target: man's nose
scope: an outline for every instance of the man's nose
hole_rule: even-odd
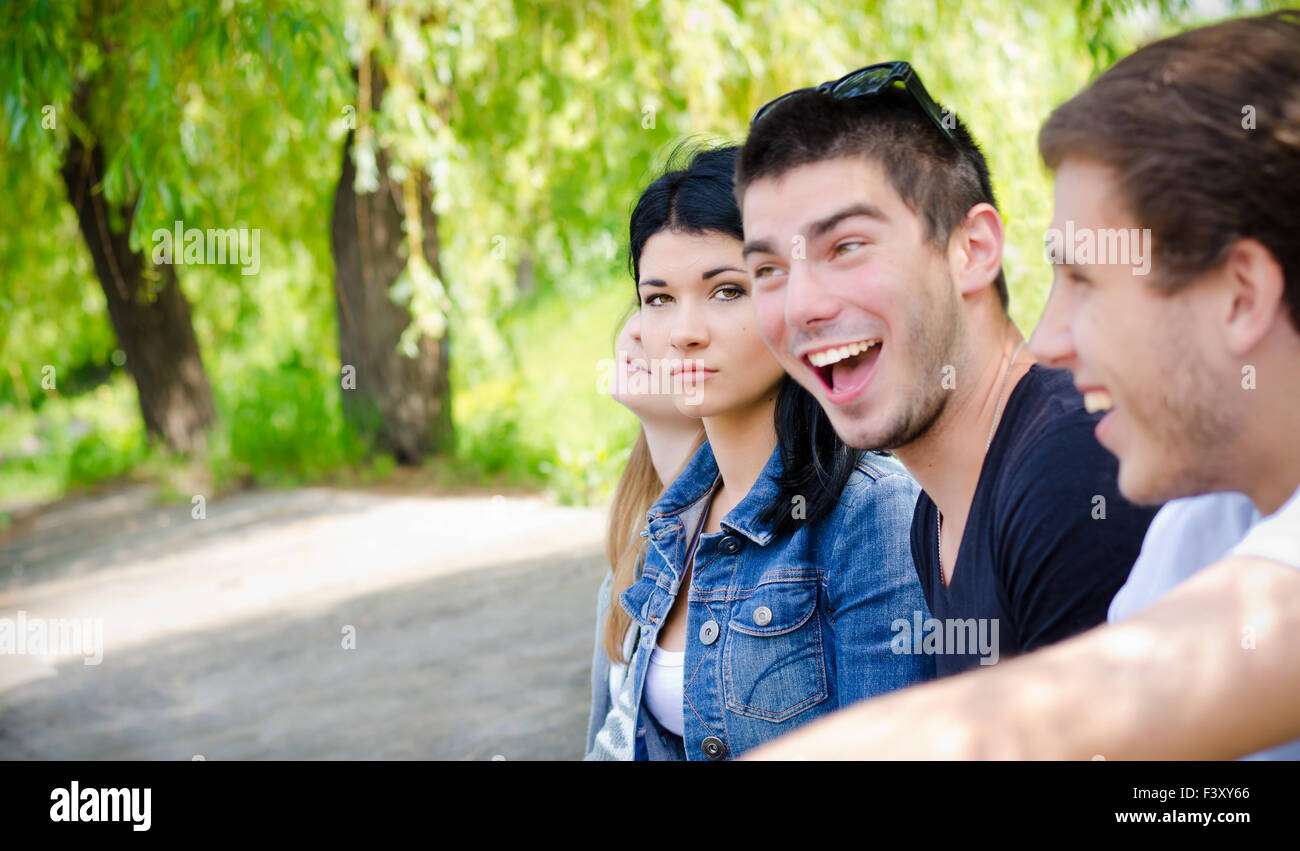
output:
[[[1054,279],[1043,313],[1030,339],[1028,346],[1030,353],[1042,364],[1055,368],[1071,368],[1074,364],[1076,356],[1072,334],[1073,313],[1075,308],[1068,284],[1061,284],[1059,273]]]
[[[788,325],[797,328],[814,327],[834,317],[839,308],[839,302],[823,283],[809,263],[794,261],[789,271],[786,284],[785,320]]]

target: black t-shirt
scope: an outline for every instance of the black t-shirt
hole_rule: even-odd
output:
[[[950,586],[944,590],[939,569],[936,504],[922,491],[914,513],[911,535],[913,557],[933,622],[915,618],[908,631],[916,652],[935,653],[938,676],[960,672],[1061,640],[1104,622],[1110,601],[1128,576],[1156,508],[1134,506],[1117,492],[1117,459],[1097,442],[1093,430],[1101,415],[1088,413],[1068,371],[1048,369],[1034,364],[1012,390],[982,468],[966,524]]]

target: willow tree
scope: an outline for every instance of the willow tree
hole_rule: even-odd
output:
[[[316,343],[331,336],[329,311],[336,313],[342,400],[350,418],[406,461],[437,449],[451,433],[450,370],[461,388],[504,379],[515,384],[498,398],[562,397],[572,417],[600,417],[602,400],[573,391],[527,353],[514,352],[499,329],[519,298],[582,298],[619,280],[629,207],[673,145],[684,138],[742,142],[752,110],[769,97],[884,58],[912,60],[935,98],[959,112],[984,145],[1008,224],[1006,262],[1014,315],[1026,328],[1038,314],[1047,281],[1039,257],[1050,204],[1047,177],[1033,164],[1035,131],[1045,114],[1131,41],[1117,36],[1152,5],[1164,13],[1185,4],[1062,0],[1058,9],[1012,8],[1000,0],[824,2],[801,0],[324,0],[228,0],[200,13],[175,0],[10,1],[0,5],[0,143],[6,209],[21,210],[0,229],[0,307],[32,320],[30,329],[0,322],[0,368],[15,375],[14,358],[54,360],[98,332],[86,326],[71,279],[94,272],[110,308],[118,337],[137,385],[145,421],[176,446],[193,445],[211,413],[187,305],[215,291],[238,302],[238,319],[257,309],[261,276],[244,276],[236,268],[173,266],[152,262],[150,235],[178,220],[197,226],[262,228],[264,251],[305,283],[313,322],[302,352],[322,373],[335,366]],[[58,192],[69,219],[67,232],[39,214]],[[91,250],[68,252],[65,231]],[[581,335],[588,329],[556,328],[556,334]]]
[[[356,101],[343,109],[347,127],[330,228],[338,319],[339,354],[343,372],[343,411],[353,428],[377,446],[393,452],[399,463],[417,463],[422,457],[451,447],[452,430],[447,322],[448,296],[442,285],[437,216],[434,210],[434,188],[424,157],[410,144],[437,105],[429,92],[420,90],[409,69],[421,59],[409,47],[421,27],[438,29],[443,23],[430,17],[420,19],[380,4],[369,4],[363,9],[353,9]]]
[[[308,4],[287,4],[271,13],[259,4],[233,3],[220,14],[208,14],[175,0],[135,3],[101,1],[73,4],[17,0],[0,10],[0,83],[5,91],[3,124],[6,167],[24,159],[38,166],[23,174],[7,169],[6,182],[12,187],[47,175],[38,164],[55,165],[104,296],[114,333],[137,391],[146,431],[179,451],[201,449],[216,415],[212,392],[194,331],[190,301],[181,285],[185,245],[157,251],[180,221],[179,231],[219,232],[223,253],[232,229],[254,230],[238,205],[222,204],[241,179],[229,142],[238,135],[220,132],[204,119],[239,125],[268,96],[301,103],[305,81],[295,79],[294,69],[327,66],[333,24]],[[199,253],[201,264],[222,259]]]

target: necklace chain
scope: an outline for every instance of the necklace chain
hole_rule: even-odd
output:
[[[1013,352],[1011,359],[1002,377],[999,398],[995,409],[995,413],[986,442],[986,456],[989,449],[1002,413],[1002,407],[1006,397],[1007,389],[1006,384],[1017,357],[1028,341],[1022,340]],[[941,583],[946,590],[949,581],[944,577],[942,558],[942,512],[938,511],[936,505],[937,520],[936,539],[939,571]]]

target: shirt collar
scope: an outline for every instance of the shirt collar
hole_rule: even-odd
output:
[[[647,513],[650,536],[667,529],[679,530],[688,518],[692,523],[703,510],[702,500],[712,493],[720,475],[710,443],[706,440],[695,453],[680,474]],[[759,545],[766,545],[773,537],[772,524],[760,522],[759,515],[780,490],[778,480],[783,470],[779,444],[773,450],[758,478],[744,498],[722,518],[721,525],[745,536]]]

